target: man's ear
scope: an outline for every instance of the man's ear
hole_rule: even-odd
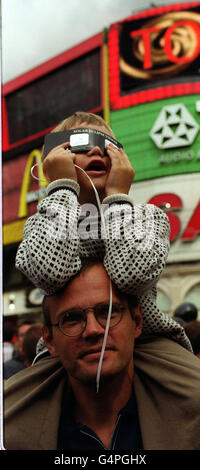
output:
[[[133,311],[134,316],[135,326],[135,336],[134,334],[135,339],[139,337],[141,335],[142,331],[142,308],[140,304],[138,306],[134,307],[134,313]]]
[[[56,351],[56,349],[54,345],[52,334],[48,327],[47,326],[43,326],[42,329],[42,334],[44,342],[49,351],[50,355],[53,357],[58,357],[58,355]]]

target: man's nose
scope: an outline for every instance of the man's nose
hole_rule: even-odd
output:
[[[95,146],[89,151],[87,153],[88,156],[98,155],[102,157],[104,156],[104,154],[100,147],[96,145],[97,146]]]
[[[91,311],[87,313],[87,320],[86,327],[82,334],[82,338],[86,338],[90,336],[95,336],[99,335],[104,334],[105,330],[98,322],[95,317],[94,313]]]

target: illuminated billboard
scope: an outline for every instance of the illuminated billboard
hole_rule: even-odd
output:
[[[109,63],[110,107],[114,110],[171,97],[200,93],[199,70],[199,62],[200,46],[199,42],[200,32],[200,2],[187,3],[165,6],[143,11],[111,26],[108,33]]]
[[[122,143],[135,171],[135,176],[134,181],[139,181],[179,174],[192,173],[200,171],[200,95],[195,94],[169,98],[118,110],[110,113],[111,126],[118,139]]]

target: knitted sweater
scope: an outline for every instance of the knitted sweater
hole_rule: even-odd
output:
[[[104,225],[100,224],[96,206],[92,205],[85,205],[81,207],[78,202],[79,186],[77,182],[67,179],[53,181],[48,185],[47,196],[38,205],[38,212],[28,219],[24,228],[23,240],[19,246],[16,258],[16,267],[26,275],[35,285],[43,290],[45,294],[50,295],[54,293],[81,270],[81,258],[102,257],[104,266],[110,278],[121,291],[138,296],[142,306],[143,320],[143,335],[156,334],[168,336],[182,344],[186,348],[191,350],[190,343],[185,334],[184,329],[167,315],[161,312],[156,305],[156,285],[161,275],[165,265],[169,249],[169,221],[164,211],[151,204],[144,204],[134,205],[128,195],[119,194],[106,197],[102,203]],[[83,215],[83,211],[90,211],[89,217]]]

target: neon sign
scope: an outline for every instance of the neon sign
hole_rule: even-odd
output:
[[[200,46],[199,42],[200,32],[200,2],[187,3],[154,8],[135,15],[119,23],[111,26],[108,36],[109,56],[110,99],[111,109],[118,109],[174,96],[199,93],[200,89],[199,76],[199,62]]]
[[[147,28],[131,32],[130,35],[132,37],[142,37],[143,45],[142,62],[143,60],[143,69],[149,69],[153,67],[151,55],[151,35],[156,32],[158,37],[160,32],[164,31],[163,38],[163,47],[160,49],[163,49],[163,56],[165,53],[165,63],[167,60],[172,63],[185,64],[194,61],[199,54],[199,45],[198,38],[200,33],[200,29],[199,24],[194,21],[187,20],[177,21],[165,31],[165,28],[161,27]],[[182,44],[179,45],[179,53],[181,52],[180,56],[176,55],[176,50],[178,49],[175,44],[173,48],[173,42],[178,39],[173,37],[178,34],[178,31],[180,36],[179,41],[182,40]],[[195,15],[198,22],[200,21],[199,15]],[[181,30],[187,34],[181,36]]]

